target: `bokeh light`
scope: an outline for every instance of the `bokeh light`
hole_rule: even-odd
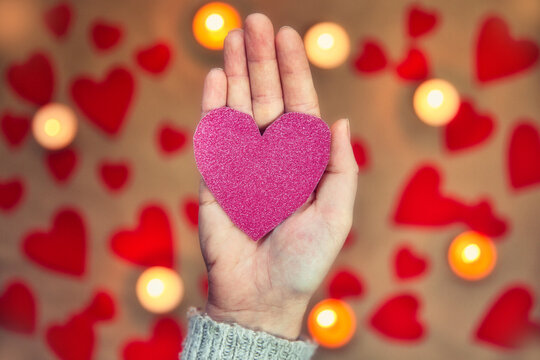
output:
[[[208,49],[217,50],[222,49],[224,40],[229,31],[238,28],[242,25],[240,16],[236,9],[230,5],[222,2],[211,2],[201,7],[196,13],[193,20],[192,27],[193,33],[197,42]]]
[[[68,146],[73,140],[77,131],[77,119],[75,114],[69,106],[57,103],[50,103],[39,109],[34,116],[32,124],[32,128],[33,136],[40,145],[49,150],[57,150]]]
[[[453,85],[446,81],[441,79],[432,79],[424,82],[416,89],[413,100],[413,106],[418,117],[427,124],[434,126],[439,126],[444,125],[451,121],[457,113],[460,103],[459,94]]]
[[[497,257],[496,249],[491,239],[484,235],[473,231],[469,231],[461,234],[454,239],[451,244],[448,251],[448,260],[451,268],[454,273],[464,279],[469,280],[478,280],[483,278],[491,273],[496,263]]]
[[[314,340],[322,346],[329,348],[335,348],[340,347],[348,343],[354,334],[356,329],[356,318],[354,313],[348,304],[341,300],[335,299],[326,299],[315,305],[311,311],[308,318],[308,329]]]
[[[348,35],[344,28],[337,24],[329,22],[323,22],[315,25],[308,30],[304,37],[304,43],[307,55],[311,63],[318,67],[327,69],[336,67],[344,63],[348,57],[350,52],[350,40]]]
[[[184,292],[184,288],[183,283],[179,275],[173,270],[163,267],[153,267],[144,271],[140,276],[136,285],[136,294],[142,306],[149,311],[155,313],[166,313],[176,308],[182,299]]]

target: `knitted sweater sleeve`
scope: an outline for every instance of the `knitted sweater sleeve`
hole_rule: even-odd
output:
[[[290,341],[259,331],[255,331],[242,327],[237,324],[220,323],[213,320],[190,309],[188,334],[183,343],[183,350],[180,356],[180,360],[216,360],[220,359],[237,360],[309,360],[316,350],[316,345],[306,341]]]

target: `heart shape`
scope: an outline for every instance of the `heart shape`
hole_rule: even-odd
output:
[[[375,312],[370,321],[372,327],[380,333],[390,338],[407,341],[414,341],[419,340],[423,337],[425,330],[421,322],[417,319],[417,315],[419,307],[419,302],[415,295],[409,294],[402,294],[393,297],[383,303]]]
[[[194,197],[190,197],[185,199],[184,200],[182,206],[184,215],[188,221],[188,222],[193,228],[197,229],[198,225],[198,221],[199,203],[198,199]]]
[[[44,20],[46,25],[53,34],[58,38],[62,38],[67,34],[72,18],[72,10],[71,6],[67,3],[62,3],[53,7],[47,11],[44,15]]]
[[[456,151],[468,148],[474,146],[483,142],[492,134],[494,126],[494,122],[492,118],[489,114],[478,114],[470,101],[462,101],[458,111],[454,118],[445,126],[444,135],[446,148],[451,151]]]
[[[171,59],[171,50],[169,45],[163,42],[159,42],[149,47],[142,49],[136,53],[136,60],[140,67],[145,70],[152,74],[159,74],[165,71]]]
[[[28,133],[30,126],[30,118],[26,116],[22,116],[16,115],[10,112],[5,112],[0,119],[0,126],[2,133],[6,139],[8,145],[13,148],[19,147],[24,141]]]
[[[118,26],[114,24],[100,20],[95,22],[92,26],[91,31],[91,37],[94,45],[98,50],[103,51],[109,50],[118,44],[121,39],[122,35],[122,29]]]
[[[476,73],[477,79],[481,82],[487,82],[491,81],[521,72],[530,68],[537,62],[540,53],[538,45],[534,42],[526,39],[514,40],[511,36],[506,22],[501,17],[488,17],[481,26],[476,49]]]
[[[173,237],[170,223],[167,215],[161,207],[156,205],[151,205],[144,208],[140,214],[139,224],[135,230],[121,230],[112,236],[111,241],[111,247],[114,253],[120,257],[135,264],[145,266],[162,266],[172,268],[174,265],[174,254]]]
[[[437,25],[438,19],[438,14],[434,11],[430,11],[423,9],[418,5],[415,4],[410,8],[408,18],[408,33],[410,37],[415,38],[419,37],[427,33],[433,29]]]
[[[540,184],[540,132],[534,124],[533,120],[523,120],[515,126],[512,132],[509,147],[507,160],[509,175],[511,186],[515,189],[520,189],[534,185]]]
[[[356,69],[360,72],[365,73],[370,73],[379,71],[385,68],[388,62],[384,51],[381,45],[379,45],[375,40],[371,40],[364,41],[362,50],[359,54],[354,61],[354,65]]]
[[[71,148],[67,148],[59,151],[51,152],[46,154],[46,164],[51,174],[57,182],[61,183],[67,181],[70,177],[72,175],[73,171],[77,165],[78,159],[77,153]]]
[[[9,283],[0,297],[0,327],[15,332],[25,334],[33,334],[36,328],[36,319],[37,315],[36,304],[33,293],[26,284],[18,280],[14,280]]]
[[[332,298],[341,299],[347,297],[359,298],[363,295],[364,291],[364,287],[359,277],[353,269],[349,269],[343,268],[344,269],[339,269],[334,273],[329,282],[328,291],[328,295]]]
[[[369,165],[369,161],[367,149],[365,143],[363,142],[359,139],[355,137],[354,136],[351,140],[351,145],[355,159],[360,170],[366,169]]]
[[[119,163],[103,161],[99,166],[99,173],[103,182],[109,190],[114,191],[118,191],[122,189],[128,180],[130,169],[128,163],[118,162]]]
[[[24,194],[24,185],[21,179],[16,178],[12,178],[4,181],[0,179],[0,210],[7,211],[11,211],[18,205],[22,198]]]
[[[397,65],[396,70],[398,77],[404,80],[409,81],[419,81],[423,80],[429,76],[429,70],[428,61],[426,57],[420,49],[412,48],[408,50],[405,58]]]
[[[428,266],[428,260],[421,256],[416,254],[406,245],[398,248],[395,255],[395,273],[398,278],[402,280],[413,278],[422,275],[426,270]]]
[[[43,53],[35,53],[26,61],[20,64],[15,64],[9,67],[7,71],[7,78],[8,82],[14,91],[22,98],[35,105],[41,106],[50,102],[53,95],[54,87],[54,75],[51,63],[47,56]]]
[[[176,152],[182,149],[186,145],[187,141],[186,131],[173,126],[169,124],[164,124],[158,131],[158,141],[161,149],[163,153],[167,154],[171,154]]]
[[[23,251],[29,258],[45,268],[55,271],[74,276],[81,276],[85,273],[86,257],[86,233],[84,223],[82,218],[77,211],[70,209],[66,209],[58,212],[55,216],[52,228],[49,232],[37,231],[31,233],[26,236],[23,241]]]
[[[182,349],[183,331],[177,321],[171,318],[161,318],[155,323],[151,337],[148,341],[140,340],[135,340],[131,341],[123,348],[123,360],[144,360],[149,359],[172,360],[178,360],[178,355]]]
[[[323,174],[329,160],[331,135],[327,124],[317,117],[306,114],[293,112],[285,113],[268,126],[262,135],[253,118],[249,115],[227,107],[222,107],[211,111],[201,119],[193,139],[195,158],[198,168],[208,187],[234,224],[254,240],[258,240],[277,226],[300,207],[314,190]]]

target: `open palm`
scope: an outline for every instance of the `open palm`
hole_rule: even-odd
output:
[[[350,144],[348,121],[343,119],[333,124],[331,151],[329,164],[316,190],[302,207],[259,241],[255,242],[234,225],[215,199],[202,180],[200,188],[199,233],[202,252],[208,269],[209,295],[206,312],[218,321],[233,321],[250,328],[263,330],[290,339],[298,338],[302,319],[309,299],[329,270],[351,227],[358,170]],[[202,115],[213,109],[225,106],[252,115],[260,128],[264,128],[285,112],[301,112],[320,117],[318,102],[302,40],[298,33],[290,27],[282,27],[274,37],[273,23],[263,14],[252,14],[246,18],[244,30],[238,29],[229,33],[224,44],[224,69],[212,69],[205,80],[202,104]]]

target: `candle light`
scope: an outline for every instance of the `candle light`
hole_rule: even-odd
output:
[[[451,121],[457,113],[459,106],[459,94],[453,85],[446,81],[441,79],[432,79],[424,82],[417,88],[414,94],[413,103],[414,108],[417,115],[423,122],[433,126],[439,126],[444,125]]]
[[[196,13],[193,20],[192,27],[193,33],[197,42],[208,49],[217,50],[222,49],[224,40],[230,30],[241,27],[241,19],[236,9],[228,4],[220,2],[211,2],[201,7]]]
[[[345,62],[350,52],[350,42],[348,34],[343,27],[337,24],[329,22],[323,22],[315,25],[308,30],[304,37],[304,42],[307,56],[312,64],[321,68],[334,68]]]
[[[483,278],[491,273],[496,263],[497,253],[492,241],[485,235],[473,231],[469,231],[461,234],[454,239],[451,244],[448,251],[448,261],[453,272],[457,275],[467,280],[478,280]]]
[[[39,109],[34,116],[32,123],[32,128],[33,136],[40,145],[49,150],[57,150],[68,146],[73,140],[77,131],[77,118],[73,111],[66,105],[55,103],[51,103]]]
[[[356,318],[354,313],[347,303],[341,300],[335,299],[327,299],[316,304],[309,314],[308,321],[308,329],[313,339],[323,346],[329,348],[335,348],[340,347],[349,342],[354,334],[356,327]]]
[[[150,312],[159,313],[165,313],[174,309],[180,302],[184,293],[184,288],[183,283],[179,275],[172,270],[164,267],[151,267],[143,272],[137,281],[136,288],[136,294],[142,306]]]

